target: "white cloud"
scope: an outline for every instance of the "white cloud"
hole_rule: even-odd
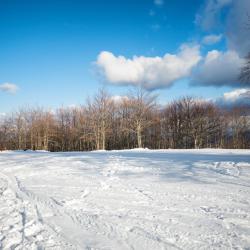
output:
[[[216,103],[221,106],[224,107],[230,107],[228,108],[235,107],[242,107],[242,106],[246,107],[250,107],[250,88],[239,88],[241,89],[236,89],[229,92],[224,93],[223,97],[220,98],[216,100]]]
[[[2,83],[4,84],[0,84],[0,90],[6,92],[13,94],[15,94],[19,88],[18,87],[16,84],[10,83]]]
[[[208,35],[203,38],[202,43],[208,45],[212,45],[221,41],[222,37],[222,36],[221,34],[217,35],[211,34],[213,35]]]
[[[247,26],[250,22],[249,18],[250,10],[250,0],[206,0],[205,4],[201,10],[197,13],[196,18],[196,22],[202,29],[207,31],[216,30],[216,31],[221,30],[225,36],[229,50],[235,50],[241,57],[245,56],[249,53],[250,49],[250,30]]]
[[[234,102],[242,98],[246,98],[246,96],[249,100],[250,102],[250,89],[246,89],[244,88],[242,89],[237,89],[230,92],[225,92],[223,96],[226,101],[232,101]]]
[[[78,105],[76,104],[69,104],[67,107],[70,109],[77,109],[78,107]]]
[[[158,6],[160,6],[164,5],[164,0],[154,0],[154,4]]]
[[[240,71],[243,61],[235,51],[219,52],[221,51],[213,50],[208,52],[206,56],[196,70],[192,77],[191,83],[195,85],[211,85],[219,87],[225,85],[230,85],[234,86],[239,84],[238,78],[240,73]]]
[[[229,49],[235,50],[242,56],[246,56],[250,51],[250,21],[249,17],[250,13],[250,0],[233,0],[233,4],[230,9],[227,17],[226,26],[226,30],[225,32],[227,39]]]
[[[115,56],[110,52],[104,51],[99,54],[96,63],[97,67],[100,69],[106,81],[113,84],[120,85],[139,85],[149,90],[168,87],[175,81],[190,75],[193,68],[197,65],[201,58],[200,53],[199,46],[194,46],[182,45],[178,54],[166,54],[162,57],[147,57],[141,56],[139,57],[135,56],[131,59],[126,58],[123,56]]]
[[[119,104],[123,102],[124,101],[130,100],[129,99],[127,96],[115,95],[110,97],[111,101],[112,101],[117,104]]]
[[[200,25],[204,30],[209,30],[215,26],[219,24],[221,12],[223,8],[230,5],[233,1],[234,0],[207,0],[205,3],[204,7],[201,12],[196,15],[196,23]]]
[[[4,120],[6,116],[6,113],[0,113],[0,126],[1,124]]]

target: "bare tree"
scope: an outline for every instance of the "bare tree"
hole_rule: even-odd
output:
[[[156,97],[152,95],[140,88],[139,88],[132,92],[130,93],[129,98],[128,104],[129,114],[129,123],[128,125],[130,130],[136,133],[137,141],[137,145],[140,149],[143,145],[142,140],[142,134],[145,128],[149,127],[152,123],[153,120],[151,118],[152,113],[155,107],[155,101]]]
[[[92,129],[92,131],[96,145],[96,149],[99,150],[99,149],[106,150],[107,135],[110,131],[111,123],[110,124],[111,118],[111,116],[114,109],[114,105],[112,100],[109,95],[104,89],[100,89],[97,94],[93,99],[88,101],[88,109],[90,125]]]
[[[9,150],[23,149],[59,151],[63,151],[103,149],[119,149],[139,147],[160,148],[195,148],[212,147],[235,148],[250,148],[250,111],[249,106],[225,110],[210,102],[189,97],[185,97],[175,101],[164,107],[156,105],[156,98],[149,93],[139,88],[126,97],[122,98],[118,102],[113,100],[105,90],[101,89],[85,106],[71,108],[67,107],[63,107],[53,112],[40,108],[23,108],[16,112],[1,118],[0,123],[0,150],[11,149]]]

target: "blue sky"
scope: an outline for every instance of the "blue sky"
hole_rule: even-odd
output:
[[[114,95],[124,95],[131,85],[143,85],[142,80],[150,81],[148,77],[136,72],[136,78],[133,83],[121,75],[111,76],[109,70],[111,66],[124,72],[118,56],[123,56],[126,64],[130,64],[130,60],[136,62],[135,56],[142,57],[140,68],[147,72],[152,72],[152,67],[156,68],[150,88],[159,94],[160,101],[164,103],[184,95],[191,95],[207,98],[217,98],[240,87],[233,77],[226,82],[218,76],[219,81],[209,78],[207,72],[212,66],[206,67],[205,60],[209,52],[215,50],[221,54],[216,53],[216,59],[220,57],[224,60],[235,60],[231,64],[239,61],[243,54],[236,46],[232,45],[232,38],[228,35],[231,31],[226,30],[227,18],[237,7],[233,0],[192,0],[188,1],[178,0],[144,0],[104,1],[98,0],[80,1],[14,0],[0,0],[0,91],[0,113],[12,111],[21,106],[30,105],[40,105],[51,108],[83,103],[87,96],[94,94],[101,85],[106,84],[109,91]],[[179,73],[180,69],[168,72],[170,65],[172,69],[172,59],[167,57],[167,63],[163,58],[165,54],[178,55],[183,44],[191,48],[196,47],[200,57],[186,71]],[[104,51],[109,52],[113,59],[112,65],[107,65],[110,61],[108,56],[99,62],[98,57]],[[210,17],[209,5],[214,3],[217,12],[215,16]],[[151,65],[150,69],[143,63],[148,57]],[[213,36],[208,42],[204,42],[204,36]],[[167,79],[162,74],[170,75],[175,74],[173,78]],[[156,56],[162,60],[159,66],[155,61]],[[6,84],[15,85],[18,90],[9,88]],[[223,55],[229,51],[235,51],[234,55]],[[202,79],[207,77],[209,80],[199,83]],[[185,63],[185,59],[180,56],[181,63]],[[101,77],[97,72],[102,71]]]

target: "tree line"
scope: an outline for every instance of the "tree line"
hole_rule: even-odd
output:
[[[146,147],[153,149],[182,148],[250,148],[250,112],[249,107],[223,109],[214,103],[191,97],[184,97],[165,106],[158,105],[156,97],[149,93],[139,89],[118,100],[111,97],[107,91],[102,89],[93,97],[88,99],[85,105],[72,108],[60,108],[53,112],[42,108],[23,108],[0,120],[0,150],[27,150],[72,151],[125,149]]]

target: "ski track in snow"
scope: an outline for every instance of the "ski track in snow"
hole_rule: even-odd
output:
[[[73,152],[61,153],[9,151],[0,153],[0,249],[86,249],[90,250],[105,249],[235,249],[250,249],[250,150],[210,150],[131,150],[103,152]]]

